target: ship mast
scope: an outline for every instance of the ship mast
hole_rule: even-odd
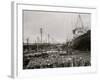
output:
[[[76,25],[75,23],[76,28],[79,28],[78,23],[79,24],[80,21],[80,25],[81,27],[80,28],[82,28],[84,27],[82,19],[79,13],[77,20]]]

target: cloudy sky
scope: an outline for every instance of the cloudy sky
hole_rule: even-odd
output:
[[[77,26],[75,26],[77,22],[79,14],[80,13],[69,13],[65,12],[67,13],[61,12],[63,13],[59,12],[54,12],[38,11],[34,11],[24,10],[23,13],[23,29],[24,35],[23,33],[24,38],[23,41],[26,42],[26,39],[29,38],[29,42],[32,43],[33,43],[37,40],[37,36],[40,40],[40,28],[43,28],[43,40],[45,43],[48,39],[47,37],[49,33],[50,36],[50,40],[52,41],[59,42],[61,43],[66,41],[66,39],[71,40],[73,37],[72,30]],[[84,27],[85,27],[89,26],[90,28],[90,21],[91,23],[90,19],[91,15],[89,14],[80,14],[82,22],[83,22]]]

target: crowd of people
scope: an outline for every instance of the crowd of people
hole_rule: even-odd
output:
[[[53,54],[49,54],[49,55],[45,57],[39,56],[41,57],[32,57],[28,62],[25,68],[28,69],[33,69],[46,68],[50,68],[65,67],[74,67],[87,66],[91,66],[90,57],[91,56],[82,57],[78,56],[68,55],[61,56],[57,53],[51,53]]]

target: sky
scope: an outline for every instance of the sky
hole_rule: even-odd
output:
[[[43,30],[43,42],[48,42],[48,34],[50,35],[49,42],[57,42],[62,43],[66,41],[66,40],[70,40],[74,37],[73,36],[72,30],[75,29],[76,25],[76,24],[79,25],[81,24],[76,22],[78,21],[78,19],[79,13],[75,13],[59,12],[54,12],[38,11],[24,10],[23,13],[23,31],[24,35],[23,33],[24,39],[23,37],[23,42],[26,42],[26,39],[29,39],[29,43],[33,43],[37,41],[40,42],[40,28],[44,29]],[[81,20],[85,28],[86,27],[90,27],[91,23],[91,14],[87,14],[81,13],[80,16],[81,16]]]

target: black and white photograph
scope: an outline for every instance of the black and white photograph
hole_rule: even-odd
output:
[[[22,13],[22,26],[23,32],[22,30],[23,36],[22,38],[23,42],[23,59],[23,68],[24,70],[29,69],[38,69],[55,68],[61,68],[80,67],[84,67],[91,66],[91,15],[90,13],[74,12],[66,12],[52,11],[34,10],[23,10]]]

